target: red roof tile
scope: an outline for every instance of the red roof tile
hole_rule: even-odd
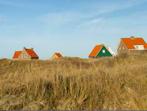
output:
[[[64,57],[60,54],[62,53],[55,53],[55,55],[59,57]]]
[[[13,58],[14,59],[18,58],[22,51],[15,51]]]
[[[145,45],[146,44],[143,38],[136,38],[132,37],[134,38],[122,38],[123,43],[127,46],[128,49],[135,49],[134,45]]]
[[[90,54],[89,57],[96,57],[97,55],[103,47],[103,45],[96,45]]]
[[[145,48],[147,49],[147,44],[145,44],[144,47]]]
[[[38,56],[33,49],[25,49],[28,54],[33,58],[38,58]]]

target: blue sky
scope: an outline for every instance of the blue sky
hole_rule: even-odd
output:
[[[147,5],[147,0],[0,0],[0,56],[3,57],[11,58],[15,50],[20,50],[24,47],[33,47],[37,51],[40,58],[45,59],[49,58],[53,52],[60,51],[66,56],[70,56],[87,57],[90,52],[95,45],[103,43],[110,47],[115,51],[119,43],[120,38],[134,35],[135,36],[142,36],[147,41]]]

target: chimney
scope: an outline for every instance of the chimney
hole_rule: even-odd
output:
[[[22,48],[25,49],[26,49],[26,47]]]
[[[134,36],[129,37],[132,39],[133,39],[136,37]]]

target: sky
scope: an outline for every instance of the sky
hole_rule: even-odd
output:
[[[77,57],[81,57],[86,58],[95,45],[100,44],[104,44],[108,47],[110,47],[115,53],[119,43],[121,37],[137,36],[142,37],[147,41],[147,0],[0,0],[0,57],[5,58],[12,58],[15,50],[21,50],[23,47],[32,48],[37,52],[41,59],[49,59],[54,52],[61,52],[65,56]]]

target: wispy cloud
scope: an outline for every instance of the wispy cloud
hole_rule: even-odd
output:
[[[99,6],[97,7],[99,8],[95,7],[94,7],[90,14],[88,12],[87,17],[86,19],[85,17],[85,22],[83,22],[79,25],[83,25],[84,23],[84,27],[86,23],[88,25],[92,24],[93,26],[93,23],[98,23],[103,20],[108,18],[110,14],[112,17],[113,13],[114,13],[129,9],[129,8],[133,8],[134,7],[142,4],[146,2],[145,0],[140,1],[136,0],[129,0],[127,1],[123,1],[119,2],[121,1],[114,3],[110,3]]]
[[[17,3],[18,2],[14,2],[7,0],[1,0],[0,3],[0,5],[8,6],[19,7],[22,5]]]
[[[129,8],[134,7],[143,3],[147,1],[143,0],[141,1],[135,0],[129,0],[127,1],[116,2],[111,3],[111,2],[103,4],[93,4],[93,6],[87,13],[85,12],[79,11],[81,12],[66,10],[68,11],[58,12],[54,12],[46,14],[41,17],[41,20],[48,25],[56,27],[56,28],[61,27],[66,25],[70,25],[70,26],[74,24],[75,25],[79,27],[79,26],[84,25],[82,26],[88,25],[92,25],[101,22],[104,18],[105,20],[105,16],[113,13],[116,12],[128,9]]]
[[[0,24],[2,24],[6,22],[7,18],[3,16],[0,16]]]
[[[79,22],[81,22],[88,17],[85,17],[88,15],[85,15],[79,12],[65,11],[67,12],[61,12],[49,13],[40,17],[39,19],[41,19],[41,21],[49,26],[51,26],[53,28],[60,28],[64,26],[69,26],[69,24],[71,28],[74,24],[75,25],[79,24]]]

